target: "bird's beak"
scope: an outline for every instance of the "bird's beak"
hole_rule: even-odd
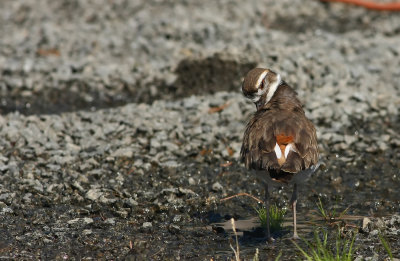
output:
[[[263,99],[261,98],[262,99],[258,99],[260,100],[255,103],[257,111],[262,107],[263,103]]]

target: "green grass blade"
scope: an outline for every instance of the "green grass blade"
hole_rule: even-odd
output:
[[[293,239],[292,241],[295,245],[297,249],[301,252],[306,259],[310,261],[313,261],[312,257],[305,252]],[[308,244],[307,241],[306,243]]]
[[[355,252],[354,244],[356,235],[354,234],[351,240],[349,239],[342,239],[340,235],[340,230],[338,229],[336,240],[333,245],[328,243],[328,232],[325,230],[320,231],[319,229],[315,229],[313,242],[309,242],[303,239],[308,248],[307,252],[299,246],[296,242],[292,241],[301,253],[307,260],[324,261],[349,261],[353,260],[354,250]],[[333,248],[337,248],[334,251]]]
[[[318,198],[319,202],[317,204],[318,210],[319,208],[320,215],[326,219],[327,219],[328,216],[327,215],[325,211],[320,197]]]
[[[278,208],[276,205],[272,205],[270,208],[269,214],[270,218],[270,227],[271,231],[280,231],[282,228],[283,223],[285,214],[286,214],[286,210]],[[257,213],[262,227],[266,228],[267,226],[267,211],[264,207],[258,208],[258,209],[254,207],[254,208]]]
[[[280,251],[278,255],[275,259],[275,261],[279,261],[279,259],[280,259],[282,255],[282,251]]]
[[[386,239],[382,236],[383,235],[379,233],[379,237],[382,244],[389,256],[392,261],[393,259],[393,255],[389,244]]]

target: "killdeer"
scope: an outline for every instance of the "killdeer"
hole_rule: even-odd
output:
[[[255,104],[257,110],[250,120],[245,129],[241,151],[241,160],[247,168],[253,170],[264,183],[265,187],[265,206],[269,214],[270,199],[269,191],[273,185],[293,184],[293,191],[291,201],[293,212],[293,238],[298,238],[296,223],[297,185],[305,181],[318,167],[318,147],[315,127],[306,117],[296,93],[287,83],[282,80],[280,75],[268,69],[256,68],[248,72],[242,86],[242,93]],[[269,220],[269,215],[267,215],[267,227],[266,234],[268,241],[273,240],[270,235]]]

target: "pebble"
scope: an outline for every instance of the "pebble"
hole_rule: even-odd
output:
[[[166,168],[177,168],[181,165],[178,162],[171,160],[169,161],[168,161],[160,163],[160,166]]]
[[[98,189],[90,189],[86,194],[86,198],[87,198],[94,201],[101,197],[104,194]]]
[[[196,182],[194,178],[190,177],[189,176],[188,183],[189,181],[189,185],[196,185]]]
[[[121,148],[117,150],[110,155],[113,157],[119,157],[132,158],[134,154],[133,150],[130,148]]]
[[[142,225],[143,228],[147,229],[148,228],[152,228],[152,223],[150,222],[144,222]]]
[[[175,215],[173,218],[173,222],[175,223],[179,223],[182,219],[182,216],[180,215]]]
[[[1,213],[8,214],[12,214],[15,212],[11,209],[13,208],[8,207],[4,207],[1,209]]]
[[[83,235],[90,235],[94,232],[90,229],[84,229],[82,232]]]
[[[92,218],[88,218],[86,217],[84,218],[78,218],[71,220],[67,221],[67,223],[71,225],[81,223],[85,225],[86,225],[90,224],[94,222]]]
[[[221,191],[223,190],[223,186],[218,182],[214,182],[216,183],[213,183],[212,188],[213,190],[219,192],[217,191]]]
[[[115,218],[107,218],[105,221],[105,223],[112,225],[115,225],[116,221],[115,222]]]

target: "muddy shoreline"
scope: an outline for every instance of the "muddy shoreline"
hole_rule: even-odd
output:
[[[239,223],[256,219],[254,200],[244,197],[220,202],[222,198],[243,192],[262,198],[263,187],[238,161],[244,126],[255,108],[239,93],[243,74],[255,66],[267,66],[281,73],[282,77],[295,88],[304,104],[306,114],[316,125],[323,167],[300,190],[298,208],[299,234],[307,240],[312,240],[314,228],[327,229],[333,241],[337,228],[318,219],[316,202],[320,199],[328,209],[347,210],[345,221],[339,224],[345,237],[356,231],[356,260],[383,260],[388,257],[377,236],[380,232],[391,246],[394,257],[400,257],[400,202],[397,191],[400,185],[400,117],[400,73],[400,18],[397,14],[374,12],[344,5],[300,0],[238,2],[225,0],[221,2],[155,1],[19,1],[5,0],[0,2],[0,34],[4,36],[0,38],[0,259],[33,260],[87,260],[91,259],[166,260],[228,260],[234,257],[229,245],[233,231],[221,224],[233,218]],[[289,239],[291,223],[287,222],[273,244],[267,244],[253,233],[258,224],[243,227],[239,238],[242,259],[252,259],[259,248],[260,260],[272,260],[284,249],[281,260],[297,259],[302,256]],[[272,191],[272,202],[287,209],[291,188],[279,188]],[[286,221],[292,217],[289,210]]]

